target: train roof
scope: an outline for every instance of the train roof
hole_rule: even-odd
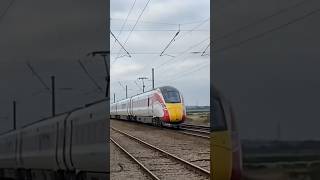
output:
[[[130,97],[122,99],[118,101],[111,103],[111,105],[115,103],[121,102],[122,101],[127,100],[133,97],[138,96],[142,94],[143,94],[153,91],[157,89],[163,90],[165,89],[170,90],[174,90],[179,92],[178,89],[172,86],[162,86],[158,87],[154,89],[149,90],[142,93],[140,93]]]
[[[104,99],[96,100],[96,101],[85,104],[83,106],[77,107],[67,111],[59,113],[54,116],[45,117],[24,125],[23,125],[16,129],[11,129],[7,131],[0,133],[0,137],[10,133],[19,131],[21,129],[31,126],[40,122],[46,121],[57,117],[69,114],[74,112],[88,107],[102,102],[107,101],[110,99],[108,98],[102,98]]]
[[[175,87],[169,86],[163,86],[158,88],[161,90],[171,90],[178,91]]]

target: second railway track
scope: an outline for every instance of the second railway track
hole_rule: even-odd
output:
[[[199,125],[190,124],[186,123],[181,123],[180,126],[179,130],[174,130],[179,132],[181,132],[180,133],[188,135],[202,138],[206,139],[210,139],[210,128],[209,126]],[[124,121],[123,120],[112,118],[111,119],[120,121]],[[130,122],[129,120],[128,122]]]
[[[111,136],[111,141],[116,145],[132,159],[153,179],[209,179],[210,175],[209,171],[191,163],[180,158],[175,155],[171,154],[166,151],[152,145],[142,140],[127,133],[111,127],[112,131]]]
[[[196,125],[184,123],[182,124],[180,124],[180,130],[181,130],[180,132],[184,134],[190,135],[203,138],[210,139],[210,130],[209,132],[210,128],[209,126],[197,125]]]

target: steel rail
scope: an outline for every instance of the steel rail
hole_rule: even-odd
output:
[[[197,137],[206,139],[210,139],[210,135],[209,137],[210,132],[208,131],[209,132],[202,131],[204,132],[200,132],[196,130],[192,130],[191,128],[191,130],[182,128],[180,128],[180,132],[179,130],[174,130],[174,132],[178,132],[178,133],[188,135]],[[111,118],[110,119],[116,120],[120,121],[119,120],[123,121],[121,119]],[[125,122],[129,122],[132,123],[130,122],[136,123],[132,121],[127,121]],[[190,133],[193,132],[199,133],[201,134]],[[209,128],[208,126],[204,126],[205,128]],[[186,131],[190,131],[192,132],[184,132]],[[156,128],[158,127],[154,126],[152,126]],[[171,129],[167,128],[169,129],[167,130],[173,130]],[[203,134],[208,134],[206,135],[201,135]],[[184,123],[183,125],[185,125]],[[183,131],[184,129],[185,131]],[[201,128],[201,125],[200,126]]]
[[[190,135],[202,138],[210,139],[210,132],[210,128],[209,126],[197,125],[182,123],[184,124],[180,124],[180,129],[181,131],[179,132],[187,135]]]
[[[152,149],[156,150],[177,161],[188,166],[194,170],[200,173],[205,176],[210,177],[210,172],[207,170],[191,163],[178,157],[178,156],[172,154],[166,151],[152,145],[138,138],[127,133],[117,129],[113,127],[111,127],[111,129],[132,139],[136,141],[141,144],[142,144],[151,149]]]
[[[160,180],[160,178],[158,177],[147,168],[139,161],[132,155],[119,144],[112,138],[110,137],[111,142],[113,143],[122,151],[135,162],[140,166],[143,170],[144,171],[153,179],[156,180]]]
[[[205,131],[196,129],[188,128],[180,128],[180,130],[189,131],[203,134],[210,134],[210,132],[209,131]]]
[[[185,123],[180,124],[181,128],[182,127],[195,129],[210,130],[210,126],[198,125],[191,124]]]
[[[179,131],[180,133],[193,136],[207,139],[210,139],[210,136],[203,135],[191,133],[182,131]]]

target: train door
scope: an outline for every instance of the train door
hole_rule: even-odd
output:
[[[132,119],[132,98],[130,98],[129,101],[129,115]],[[131,119],[130,118],[130,120],[131,120]]]
[[[151,108],[150,104],[151,106],[150,101],[150,97],[148,94],[147,99],[147,109],[148,107],[147,113],[148,111],[147,116],[151,116],[152,115],[151,112]]]
[[[126,109],[127,119],[130,119],[128,118],[130,115],[130,111],[129,113],[130,107],[130,99],[127,99],[126,102]]]
[[[56,154],[57,164],[59,165],[60,169],[66,169],[66,159],[64,152],[65,154],[65,149],[64,149],[66,145],[65,143],[66,139],[66,124],[67,119],[70,115],[70,113],[69,113],[60,120],[62,121],[58,121],[57,124],[57,141]]]
[[[115,106],[115,114],[117,115],[118,114],[117,109],[117,104],[119,103],[116,103]]]
[[[215,98],[213,104],[213,118],[211,118],[211,155],[211,179],[227,180],[231,180],[232,164],[232,148],[230,131],[228,129],[227,118],[228,114],[224,110],[223,105],[221,99]]]
[[[154,97],[153,99],[154,95],[155,94],[151,94],[150,97],[151,108],[150,106],[151,110],[151,115],[154,116]]]
[[[134,101],[133,103],[134,99],[132,97],[130,100],[130,112],[131,120],[134,120],[134,112],[133,114],[134,104],[133,106]]]
[[[70,117],[70,120],[69,118],[65,120],[65,139],[63,153],[64,159],[67,169],[72,170],[74,169],[72,159],[72,144],[73,126],[73,117]]]

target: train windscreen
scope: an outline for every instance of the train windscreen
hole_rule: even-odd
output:
[[[174,88],[170,87],[164,87],[159,89],[161,90],[163,96],[166,103],[181,103],[181,101],[179,91]]]
[[[210,123],[211,125],[211,130],[213,131],[217,131],[226,130],[227,128],[226,121],[223,108],[221,102],[219,100],[215,99],[214,98],[213,111],[213,117],[214,118],[210,119],[214,121]]]

